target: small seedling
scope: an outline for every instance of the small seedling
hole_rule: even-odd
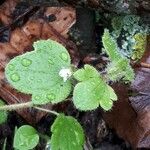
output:
[[[75,86],[73,94],[73,101],[75,106],[80,110],[84,110],[84,111],[88,110],[92,110],[97,108],[100,105],[103,109],[107,111],[111,109],[113,104],[114,103],[112,102],[117,100],[117,97],[113,89],[108,85],[106,83],[95,68],[89,65],[85,65],[84,68],[85,69],[80,69],[75,72],[74,74],[74,78],[80,82]]]
[[[0,111],[4,113],[0,117],[0,119],[6,115],[4,112],[7,110],[14,110],[19,108],[32,107],[39,110],[56,115],[56,119],[51,127],[51,131],[52,133],[51,138],[47,135],[47,143],[49,143],[52,150],[82,150],[85,140],[84,132],[82,127],[76,119],[70,116],[65,116],[64,114],[60,114],[52,110],[48,110],[40,107],[37,105],[43,105],[49,103],[55,104],[64,101],[73,91],[73,102],[76,108],[82,111],[93,110],[100,106],[106,111],[111,110],[113,106],[113,101],[117,101],[117,96],[111,86],[107,84],[107,81],[113,79],[111,75],[117,72],[112,69],[111,74],[108,66],[108,77],[107,79],[98,72],[93,66],[85,64],[83,68],[73,71],[70,56],[66,49],[60,44],[54,41],[50,40],[39,40],[33,44],[34,50],[32,51],[16,57],[10,61],[7,65],[5,69],[5,74],[8,81],[15,89],[21,92],[32,95],[31,102],[18,104],[1,106]],[[122,79],[131,81],[133,77],[129,76],[128,73],[134,74],[132,69],[127,59],[123,58],[117,50],[117,44],[112,39],[107,29],[103,36],[103,44],[106,51],[110,59],[112,64],[119,70],[116,70],[122,73],[119,75],[119,79],[124,78]],[[38,143],[40,134],[32,127],[28,125],[24,125],[16,130],[14,138],[14,148],[23,150],[24,149],[28,150],[34,148]],[[73,81],[76,80],[77,84],[75,86]]]
[[[134,78],[135,75],[133,70],[131,66],[130,67],[130,63],[129,59],[127,59],[124,55],[123,56],[120,52],[116,42],[110,34],[108,30],[106,29],[105,28],[104,34],[102,38],[103,45],[106,53],[107,53],[109,57],[111,62],[110,63],[107,67],[107,75],[108,79],[113,80],[111,81],[116,81],[122,79],[126,82],[131,82]]]

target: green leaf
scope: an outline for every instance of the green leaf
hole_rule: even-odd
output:
[[[81,126],[78,122],[77,120],[72,117],[69,116],[59,115],[56,119],[51,127],[52,136],[51,139],[51,149],[54,150],[83,150],[83,146],[85,139],[83,130]]]
[[[102,37],[102,42],[105,50],[109,57],[111,61],[119,61],[117,60],[121,59],[122,55],[119,53],[119,49],[116,42],[111,36],[109,32],[109,30],[105,29],[104,31],[104,35]]]
[[[7,121],[8,113],[5,111],[0,111],[0,124],[5,123]],[[5,105],[5,104],[0,98],[0,107]]]
[[[110,63],[107,67],[107,76],[110,80],[115,81],[117,81],[121,79],[127,82],[130,81],[132,81],[134,79],[135,75],[133,70],[129,64],[129,60],[125,59],[120,59],[120,61],[116,62],[114,62]]]
[[[56,103],[60,102],[65,99],[67,98],[71,91],[71,84],[69,80],[68,79],[65,83],[63,79],[59,74],[60,70],[63,69],[70,68],[70,64],[71,62],[69,54],[65,48],[60,44],[54,41],[50,40],[41,40],[36,42],[35,42],[33,46],[35,50],[16,57],[10,61],[6,67],[5,72],[6,76],[8,80],[14,88],[24,93],[28,94],[32,94],[32,100],[34,104],[44,104],[49,102]]]
[[[116,42],[111,36],[108,30],[106,29],[105,28],[104,34],[102,38],[103,45],[105,49],[105,50],[109,57],[111,61],[111,62],[107,67],[107,76],[109,80],[116,81],[122,79],[126,82],[131,81],[133,80],[135,75],[133,70],[131,66],[130,67],[130,62],[127,58],[122,56],[119,51],[119,49]]]
[[[95,72],[95,76],[93,72],[93,75],[88,78],[87,77],[86,73],[88,73],[86,69],[84,69],[82,69],[82,72],[78,71],[75,73],[76,75],[76,79],[79,79],[78,77],[80,77],[80,81],[82,76],[83,81],[78,83],[75,87],[73,93],[73,102],[76,107],[77,108],[84,111],[96,109],[100,105],[104,110],[108,110],[111,109],[113,103],[112,100],[117,100],[117,97],[113,89],[103,81],[102,77],[100,77],[99,73],[92,66],[88,65],[86,65],[86,68],[87,68],[91,71],[88,72],[92,72],[94,70]],[[81,72],[81,76],[80,74]]]
[[[111,87],[107,85],[108,94],[110,95],[110,99],[114,101],[117,101],[117,94],[116,96],[114,89],[113,91],[113,87],[112,89]]]
[[[13,147],[17,149],[24,150],[28,150],[32,149],[37,146],[37,145],[39,142],[39,135],[38,135],[36,130],[31,126],[27,125],[24,125],[22,126],[18,129],[17,130],[15,133]]]
[[[76,80],[81,81],[85,81],[92,78],[98,78],[99,76],[99,74],[95,68],[89,65],[84,65],[84,70],[83,68],[76,71],[73,75]]]

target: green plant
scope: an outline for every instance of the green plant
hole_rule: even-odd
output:
[[[122,79],[126,82],[131,81],[134,79],[134,72],[131,66],[130,67],[130,62],[125,56],[120,53],[122,52],[120,52],[116,42],[110,34],[108,30],[106,29],[105,28],[104,34],[102,38],[103,45],[106,53],[107,53],[110,59],[111,63],[108,65],[107,70],[107,78],[108,78],[113,81],[118,81],[116,80]]]
[[[62,68],[63,69],[70,69],[70,57],[66,49],[60,44],[58,44],[54,41],[46,40],[48,41],[40,40],[42,41],[35,42],[33,46],[35,50],[31,52],[28,52],[20,56],[18,56],[11,60],[5,69],[6,77],[12,86],[13,86],[18,90],[24,93],[31,94],[32,94],[32,102],[35,104],[44,104],[49,102],[56,103],[57,103],[67,98],[71,90],[71,84],[70,80],[62,79],[62,78],[59,74]],[[66,80],[65,82],[63,81]]]
[[[21,150],[33,149],[38,143],[39,141],[39,137],[36,130],[31,126],[27,125],[24,125],[22,126],[18,129],[16,130],[14,138],[14,145],[13,143],[14,148]]]
[[[0,111],[0,124],[4,123],[5,121],[6,123],[7,117],[8,115],[6,111]],[[0,98],[0,107],[4,106],[5,104]]]
[[[41,40],[36,42],[35,42],[33,46],[35,50],[16,57],[9,62],[6,67],[5,71],[6,77],[10,84],[16,89],[21,92],[32,95],[32,99],[31,102],[24,103],[18,104],[1,106],[0,111],[9,111],[23,108],[28,107],[32,107],[39,110],[56,115],[56,119],[51,127],[51,131],[52,133],[51,138],[46,135],[43,136],[39,133],[32,126],[25,125],[16,130],[14,138],[14,147],[18,149],[32,149],[37,145],[39,140],[39,136],[44,137],[51,146],[53,150],[82,150],[85,139],[84,134],[82,127],[76,119],[70,116],[65,116],[64,114],[60,114],[52,110],[48,110],[38,106],[43,105],[49,103],[55,104],[64,101],[70,94],[73,90],[73,102],[76,108],[82,111],[90,110],[94,110],[100,105],[103,109],[107,111],[111,109],[113,105],[113,101],[117,101],[117,96],[112,88],[106,82],[112,78],[112,74],[107,77],[101,75],[93,66],[89,65],[84,65],[84,68],[76,70],[72,69],[71,61],[69,54],[65,48],[60,44],[54,41],[50,40]],[[105,30],[103,37],[103,44],[105,49],[107,53],[110,58],[112,64],[116,66],[120,72],[125,72],[118,77],[121,78],[131,81],[131,78],[129,78],[128,73],[134,73],[128,61],[123,57],[120,54],[117,50],[117,45],[110,35],[108,30]],[[121,60],[123,64],[125,65],[119,65]],[[76,80],[77,84],[73,85]],[[123,68],[127,65],[127,69]]]
[[[73,94],[73,101],[75,106],[80,110],[91,110],[96,109],[99,105],[105,110],[109,110],[112,108],[113,102],[117,100],[117,97],[113,89],[108,85],[106,83],[103,79],[102,76],[100,76],[97,70],[91,66],[90,65],[86,65],[85,64],[84,69],[80,69],[75,72],[74,74],[74,78],[78,80],[80,82],[75,86]]]

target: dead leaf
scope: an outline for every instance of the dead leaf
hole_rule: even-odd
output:
[[[0,22],[4,23],[6,25],[10,24],[12,22],[11,15],[15,8],[15,7],[19,1],[20,0],[6,0],[0,7]]]

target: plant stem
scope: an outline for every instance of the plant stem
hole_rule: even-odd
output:
[[[35,106],[32,107],[38,110],[39,110],[53,114],[57,116],[60,114],[55,111],[50,110],[43,108]]]
[[[47,141],[51,140],[50,139],[50,137],[44,134],[40,133],[38,133],[39,136]]]
[[[32,102],[27,102],[25,103],[21,103],[9,105],[0,106],[0,111],[12,111],[18,109],[29,108],[30,107],[31,108],[32,107],[38,110],[53,114],[57,116],[60,114],[55,111],[50,110],[36,106],[34,106]]]
[[[3,111],[1,110],[6,111],[10,111],[23,108],[28,108],[33,106],[33,103],[31,102],[27,102],[25,103],[21,103],[9,105],[0,106],[0,111]]]

